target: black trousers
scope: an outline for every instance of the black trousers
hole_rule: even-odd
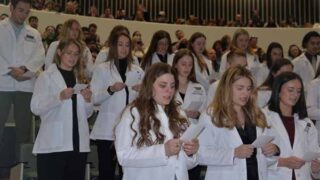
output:
[[[89,153],[82,153],[71,151],[69,152],[62,152],[43,154],[37,154],[37,166],[38,180],[85,180],[85,171],[87,160],[87,154]]]
[[[195,167],[189,170],[188,169],[189,180],[199,180],[200,178],[200,177],[202,166],[199,166],[199,165]]]
[[[98,154],[99,166],[99,180],[115,180],[115,174],[117,158],[116,157],[116,153],[114,145],[114,141],[104,140],[96,140]]]

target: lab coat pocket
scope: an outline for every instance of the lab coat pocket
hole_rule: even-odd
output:
[[[28,56],[31,55],[31,54],[35,48],[35,45],[36,43],[32,41],[25,41],[23,45],[24,49],[24,54]]]
[[[42,126],[41,126],[39,134],[38,133],[39,139],[39,147],[45,149],[49,149],[53,148],[60,147],[63,145],[63,127],[61,122],[49,122],[51,123],[47,123]]]

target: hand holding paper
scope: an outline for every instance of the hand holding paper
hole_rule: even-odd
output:
[[[82,90],[88,87],[88,84],[76,84],[73,88],[74,90],[74,94],[79,94],[81,90]]]
[[[320,158],[320,153],[318,152],[305,152],[305,153],[302,158],[304,161],[309,162],[316,159]]]
[[[201,133],[204,129],[205,128],[203,124],[197,123],[199,124],[191,124],[188,128],[183,134],[180,138],[181,140],[186,142],[187,141],[191,141],[192,139],[196,139]]]
[[[275,137],[266,135],[262,135],[258,137],[252,144],[252,146],[256,148],[260,148],[274,139],[274,138]]]

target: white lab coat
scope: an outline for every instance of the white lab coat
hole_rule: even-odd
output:
[[[41,37],[38,31],[25,24],[17,38],[8,17],[0,22],[0,86],[0,91],[12,91],[33,92],[35,80],[35,77],[28,80],[19,82],[15,80],[12,76],[8,75],[10,71],[9,67],[15,67],[26,66],[27,69],[35,75],[36,72],[40,70],[44,62],[44,57],[45,51],[43,46]]]
[[[137,140],[140,136],[138,128],[140,119],[139,114],[136,108],[133,108],[130,113],[130,106],[128,106],[124,112],[118,124],[115,129],[115,146],[118,160],[123,169],[123,180],[174,180],[176,175],[176,180],[188,180],[188,171],[186,170],[193,168],[197,163],[197,155],[193,155],[192,157],[188,157],[182,149],[178,155],[167,157],[165,154],[165,149],[164,144],[157,144],[150,146],[144,146],[140,148],[136,147]],[[157,104],[157,111],[156,116],[161,122],[160,132],[165,135],[165,142],[166,142],[174,137],[169,128],[169,120],[162,107]],[[157,138],[151,129],[150,134],[153,141]],[[136,141],[132,142],[134,135],[133,129],[137,132]]]
[[[214,125],[211,120],[211,116],[208,115],[207,112],[203,112],[200,118],[199,123],[204,123],[205,127],[204,131],[200,134],[199,139],[200,146],[199,153],[199,163],[203,165],[207,165],[207,169],[206,173],[205,180],[247,180],[247,174],[246,159],[240,159],[234,157],[234,149],[243,144],[242,140],[235,127],[231,130],[226,128],[219,128]],[[259,179],[262,180],[266,180],[267,174],[267,168],[268,164],[272,164],[275,160],[271,158],[268,160],[262,153],[261,148],[258,148],[256,158],[257,158]],[[256,127],[257,137],[264,134],[270,135],[271,129],[263,129]]]
[[[126,93],[125,88],[111,95],[108,93],[107,88],[112,85],[116,82],[123,82],[121,77],[115,65],[109,61],[100,64],[95,68],[91,82],[91,87],[93,94],[93,101],[95,105],[100,105],[100,109],[99,113],[92,130],[90,137],[91,139],[108,140],[114,140],[114,136],[113,129],[116,121],[119,117],[126,105]],[[139,84],[143,78],[144,74],[143,70],[139,67],[133,64],[132,65],[131,70],[127,69],[126,76],[126,83],[131,79],[129,78],[137,77],[135,84]],[[128,87],[129,95],[129,103],[134,100],[138,96],[138,92],[134,91],[131,87]]]
[[[207,72],[206,68],[202,73],[200,67],[197,61],[195,54],[193,54],[194,62],[194,66],[196,78],[197,81],[205,88],[206,92],[208,91],[210,84],[210,80],[215,79],[211,76],[213,72],[212,65],[211,61],[205,56],[203,54],[202,57],[206,63],[209,72]]]
[[[34,154],[43,153],[71,151],[73,150],[73,121],[72,100],[70,99],[60,101],[60,95],[61,91],[67,88],[63,77],[55,64],[52,64],[47,70],[40,74],[36,82],[34,91],[31,102],[31,110],[34,114],[39,115],[41,119],[41,123],[38,135],[37,136],[33,150]],[[93,103],[86,103],[82,95],[78,94],[77,97],[77,110],[79,134],[79,148],[80,152],[90,152],[89,137],[89,129],[87,119],[93,110]]]
[[[306,87],[307,87],[311,80],[314,79],[315,75],[315,72],[312,66],[312,65],[305,55],[305,53],[302,53],[301,55],[295,58],[292,62],[294,66],[293,72],[297,73],[302,79],[305,88]],[[316,67],[319,67],[320,61],[320,57],[318,54],[317,59]]]
[[[92,75],[93,69],[93,62],[92,55],[89,48],[86,45],[83,52],[83,59],[86,64],[86,67],[85,72],[88,78],[89,76],[89,79]],[[45,59],[45,69],[46,69],[53,63],[56,52],[58,46],[60,41],[55,41],[51,43],[47,51],[47,53]]]
[[[105,48],[101,50],[100,51],[98,54],[94,63],[94,67],[98,66],[97,65],[106,61],[108,57],[109,49],[110,48]],[[133,64],[140,66],[139,65],[139,61],[137,57],[133,56]]]
[[[257,92],[257,103],[258,107],[263,108],[267,105],[270,99],[272,92],[271,90],[263,89],[260,90],[260,88]]]
[[[171,67],[172,66],[173,60],[175,54],[171,54],[167,53],[167,65],[168,63]],[[152,63],[150,64],[153,64],[161,62],[161,61],[156,53],[157,52],[153,53],[152,58]]]
[[[300,120],[297,114],[294,114],[295,128],[295,134],[293,148],[291,146],[288,134],[284,125],[278,113],[271,111],[267,107],[263,109],[270,124],[274,129],[274,136],[278,139],[279,143],[277,144],[281,152],[280,157],[286,157],[295,156],[301,158],[307,152],[320,152],[318,144],[318,140],[317,131],[309,118],[307,118]],[[268,173],[268,179],[275,180],[277,179],[282,180],[292,180],[292,169],[284,167],[277,167],[277,162],[271,166],[269,166]],[[295,172],[296,180],[311,180],[311,163],[306,161],[306,164],[299,169],[296,169]],[[310,128],[306,128],[309,122]]]
[[[320,146],[320,78],[319,78],[312,80],[309,84],[309,86],[307,90],[307,93],[308,95],[306,99],[307,105],[308,114],[309,118],[316,121],[316,124],[315,124],[318,134],[318,143]]]
[[[246,55],[248,65],[247,68],[251,71],[253,76],[256,78],[258,76],[259,72],[260,63],[257,57],[254,55],[247,52]],[[221,62],[219,72],[221,78],[223,74],[227,69],[227,56],[230,51],[229,51],[225,53],[224,53],[221,58]]]
[[[266,63],[260,63],[259,68],[258,66],[258,71],[255,75],[257,86],[263,85],[262,84],[267,78],[269,74],[270,71]]]
[[[177,91],[175,98],[180,104],[181,102],[181,109],[184,110],[189,110],[187,109],[194,110],[201,112],[206,108],[206,103],[205,105],[206,99],[206,94],[205,90],[201,84],[189,81],[188,84],[184,99],[184,101],[180,95],[181,94]],[[196,109],[191,109],[189,107],[190,106],[192,102],[199,102],[201,103],[199,107]],[[197,119],[189,118],[188,117],[190,123],[197,123],[198,121]]]
[[[206,101],[206,107],[208,107],[212,102],[214,98],[217,88],[219,84],[220,80],[218,80],[216,81],[209,86],[209,90],[208,91]]]

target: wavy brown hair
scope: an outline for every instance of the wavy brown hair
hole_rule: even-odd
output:
[[[165,139],[165,135],[160,132],[161,122],[156,116],[157,110],[157,104],[153,98],[153,85],[157,78],[165,74],[171,74],[174,76],[175,84],[175,91],[177,91],[179,85],[177,76],[176,72],[172,69],[170,65],[163,63],[155,63],[149,68],[144,77],[142,82],[140,91],[137,99],[132,102],[130,109],[131,113],[133,108],[137,108],[140,116],[140,120],[136,119],[132,116],[134,119],[131,124],[131,129],[135,134],[132,140],[132,146],[137,138],[137,144],[135,144],[139,147],[146,146],[150,146],[156,144],[163,144]],[[173,96],[169,104],[164,107],[164,111],[168,117],[169,121],[169,127],[172,133],[174,138],[178,138],[182,132],[186,129],[188,123],[186,118],[181,116],[178,108],[178,104]],[[139,129],[135,130],[133,127],[134,121],[139,121]],[[156,139],[152,141],[151,137],[150,130],[154,131],[155,136],[156,134]],[[138,131],[141,136],[138,137]]]
[[[57,50],[54,57],[54,61],[58,67],[61,63],[61,58],[58,53],[58,50],[63,53],[64,53],[65,48],[73,44],[77,46],[79,50],[79,58],[76,64],[73,68],[73,71],[78,82],[80,83],[84,83],[84,84],[88,83],[89,80],[86,77],[84,71],[84,67],[83,62],[84,64],[82,53],[83,55],[83,47],[81,43],[79,41],[69,39],[71,40],[64,41],[60,41],[57,47]]]
[[[242,107],[246,117],[246,121],[248,121],[252,124],[261,128],[265,128],[268,127],[266,120],[266,118],[262,112],[257,106],[256,99],[257,93],[254,82],[254,79],[251,73],[244,67],[238,66],[233,68],[229,68],[223,75],[219,83],[213,102],[208,106],[207,113],[212,117],[212,121],[217,127],[224,128],[222,127],[231,129],[235,127],[238,123],[238,119],[237,118],[236,113],[233,107],[233,102],[232,87],[233,83],[241,78],[248,78],[251,82],[253,90],[251,95],[248,100],[247,104]]]

